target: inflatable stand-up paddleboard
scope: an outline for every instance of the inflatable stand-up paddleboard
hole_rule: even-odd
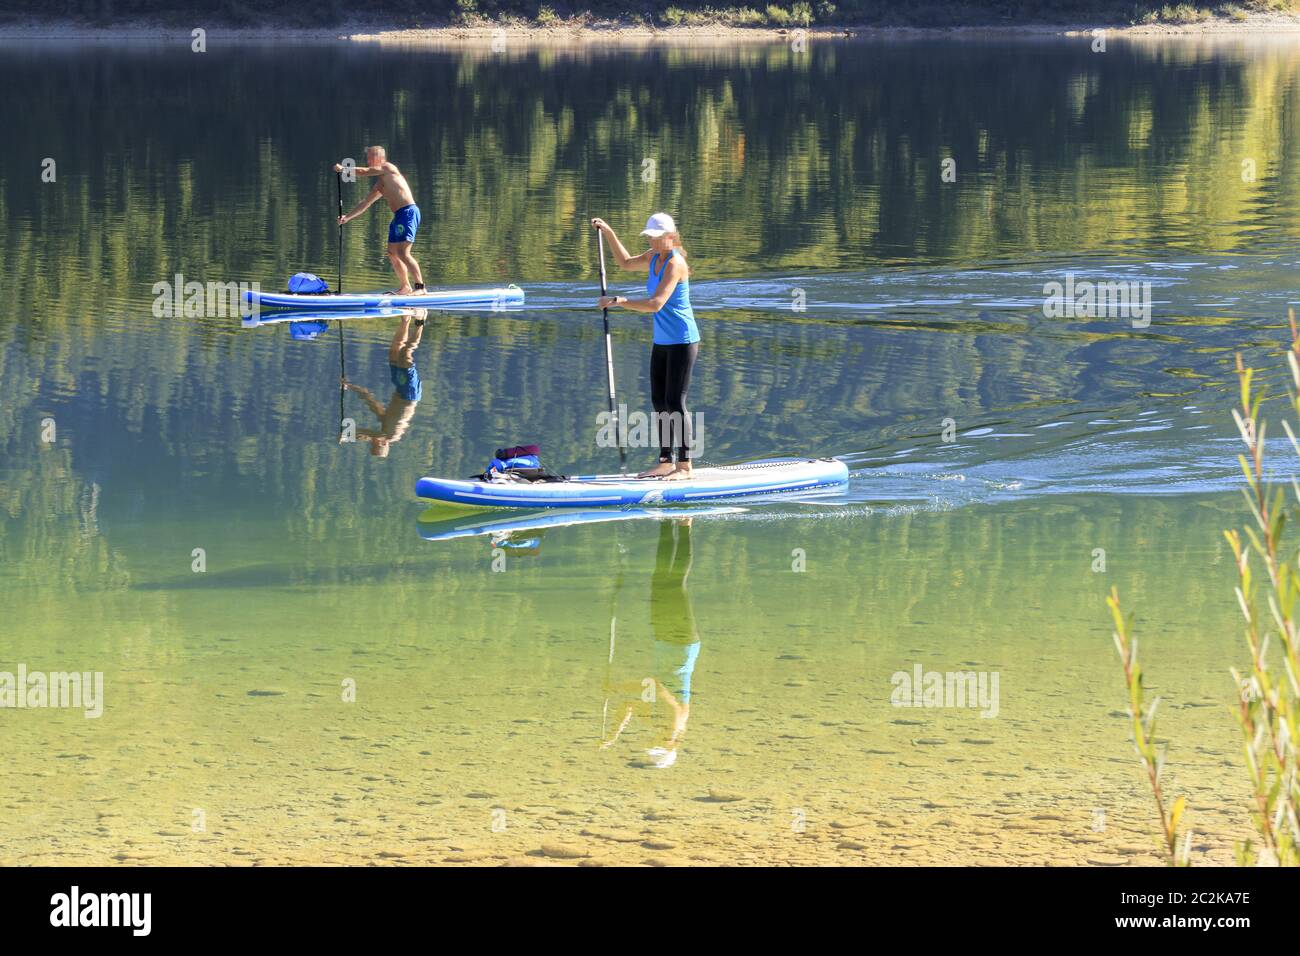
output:
[[[281,309],[299,309],[315,311],[341,309],[355,310],[361,309],[416,308],[434,309],[473,308],[500,310],[524,305],[524,291],[517,286],[511,285],[503,288],[457,290],[445,290],[431,289],[420,295],[400,295],[383,292],[304,294],[245,291],[244,300],[260,310]]]
[[[619,521],[652,519],[663,520],[744,513],[746,509],[735,507],[712,507],[657,509],[636,508],[624,510],[595,509],[591,510],[548,510],[504,518],[467,517],[464,509],[435,505],[418,518],[417,526],[420,536],[426,541],[446,541],[486,535],[505,535],[543,531],[557,528]]]
[[[616,475],[573,476],[560,481],[544,481],[457,479],[425,477],[417,481],[416,492],[420,497],[468,508],[584,508],[653,506],[783,494],[831,491],[848,483],[848,466],[837,459],[778,458],[727,466],[698,467],[689,479],[667,481]]]

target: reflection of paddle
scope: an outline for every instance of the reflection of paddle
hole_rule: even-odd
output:
[[[626,451],[622,443],[616,410],[615,385],[614,371],[608,309],[604,308],[603,313],[605,353],[607,369],[608,403],[611,423],[614,427],[620,458],[620,473],[626,473]],[[607,296],[607,285],[603,233],[597,229],[599,252],[601,289],[601,297]]]
[[[339,442],[344,443],[344,429],[345,413],[344,400],[346,388],[344,383],[346,382],[343,325],[343,321],[338,321],[340,366],[339,407]]]
[[[605,673],[605,695],[602,712],[601,745],[605,745],[607,725],[607,720],[609,701],[609,687],[610,671],[615,652],[616,642],[616,617],[611,616],[610,629],[609,651]]]
[[[621,557],[619,567],[610,604],[610,634],[608,654],[604,680],[604,698],[600,744],[602,749],[607,746],[606,739],[608,710],[610,698],[609,693],[610,675],[616,647],[616,622],[617,601],[621,591],[624,569]]]
[[[345,382],[346,381],[343,324],[340,319],[338,326],[340,353],[340,389],[339,393],[340,415],[339,423],[340,443],[343,441],[345,412],[344,408]],[[336,292],[340,294],[343,292],[343,225],[338,224],[338,281]],[[339,218],[343,216],[342,185],[342,177],[340,171],[336,176],[336,180]]]

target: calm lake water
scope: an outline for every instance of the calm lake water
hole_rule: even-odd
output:
[[[8,157],[0,172],[0,670],[103,672],[103,716],[70,709],[0,710],[8,762],[0,780],[0,863],[497,862],[1152,863],[1156,820],[1124,719],[1125,696],[1102,597],[1114,583],[1137,614],[1145,664],[1170,743],[1167,789],[1188,795],[1196,861],[1226,863],[1249,827],[1228,667],[1244,657],[1224,529],[1243,520],[1230,409],[1237,352],[1282,388],[1280,350],[1300,252],[1297,47],[1170,40],[1094,53],[1081,41],[828,43],[635,50],[433,50],[338,44],[188,51],[188,45],[0,46],[0,81],[27,94],[0,101]],[[684,233],[703,341],[691,395],[711,462],[790,454],[844,457],[853,473],[846,492],[827,498],[491,534],[492,515],[425,514],[415,479],[480,471],[499,445],[538,440],[550,466],[569,473],[618,467],[594,436],[606,400],[595,244],[586,220],[603,215],[630,242],[655,210],[671,211]],[[340,369],[386,404],[394,318],[355,318],[311,338],[283,323],[246,328],[238,317],[155,317],[153,284],[173,278],[281,287],[295,270],[337,276],[334,161],[381,141],[409,178],[425,219],[415,250],[431,286],[522,285],[522,311],[430,313],[416,356],[424,396],[387,458],[338,441]],[[1150,321],[1044,315],[1044,283],[1135,282],[1150,295]],[[894,677],[917,669],[996,678],[997,697],[978,707],[895,707]],[[385,214],[375,209],[345,230],[345,289],[386,289]],[[612,335],[621,401],[648,411],[648,322],[617,311]],[[343,414],[374,430],[376,413],[349,392]],[[636,293],[636,277],[610,275],[614,291]]]

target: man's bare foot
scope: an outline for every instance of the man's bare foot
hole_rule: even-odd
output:
[[[657,478],[669,476],[676,468],[672,462],[661,462],[653,468],[637,475],[638,478]]]
[[[663,480],[680,480],[692,478],[692,469],[690,465],[683,466],[679,465],[673,469],[673,471],[663,476]]]

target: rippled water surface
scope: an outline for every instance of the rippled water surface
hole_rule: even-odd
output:
[[[1243,519],[1230,408],[1238,352],[1277,388],[1300,251],[1295,47],[1171,41],[1091,53],[1086,42],[818,43],[801,55],[777,44],[717,49],[440,51],[341,44],[175,51],[152,46],[0,46],[0,79],[30,94],[0,102],[8,149],[0,180],[0,670],[103,672],[104,711],[0,708],[9,764],[0,778],[0,862],[401,862],[406,861],[1116,863],[1153,861],[1153,813],[1127,737],[1123,690],[1102,597],[1114,583],[1137,614],[1150,681],[1163,700],[1172,786],[1188,794],[1198,859],[1226,863],[1248,827],[1227,667],[1242,656],[1229,557],[1220,532]],[[500,515],[429,513],[412,492],[417,477],[479,471],[498,445],[537,440],[552,467],[574,473],[618,467],[594,436],[606,399],[596,251],[586,219],[604,215],[628,241],[658,208],[678,217],[703,339],[691,395],[710,462],[793,454],[842,457],[852,467],[848,489],[830,497],[500,526]],[[334,160],[384,142],[425,212],[416,250],[432,286],[522,285],[522,310],[430,313],[415,355],[424,394],[386,457],[338,440],[340,369],[383,409],[392,394],[387,356],[400,316],[358,317],[321,328],[154,314],[155,283],[173,278],[279,287],[298,269],[337,279]],[[895,707],[893,679],[917,667],[997,676],[995,707]],[[1151,306],[1146,318],[1045,315],[1044,286],[1067,279],[1135,283]],[[620,401],[647,408],[649,334],[645,318],[615,312],[612,336]],[[345,229],[345,288],[386,288],[385,216],[376,209]],[[347,392],[342,413],[364,431],[380,425],[363,392]],[[615,291],[636,293],[636,277],[610,276]]]

